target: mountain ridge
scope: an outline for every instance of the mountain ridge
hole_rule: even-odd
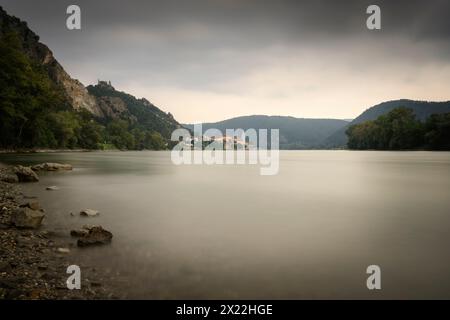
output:
[[[3,121],[0,125],[0,148],[32,148],[36,147],[65,148],[76,148],[80,147],[95,148],[110,145],[125,149],[160,148],[170,145],[170,133],[181,126],[170,113],[166,113],[144,98],[140,99],[126,93],[117,91],[111,86],[112,90],[98,94],[105,82],[86,87],[78,80],[71,77],[64,69],[47,46],[39,41],[40,37],[29,28],[27,23],[9,14],[0,6],[0,48],[1,52],[0,63],[0,115]],[[118,140],[116,136],[111,144],[109,128],[111,123],[117,127],[121,127],[119,134],[125,136]],[[85,144],[86,134],[85,130],[90,131],[88,140]],[[119,147],[115,142],[122,140]],[[64,133],[71,137],[61,137]],[[64,125],[70,126],[66,131]],[[128,135],[133,131],[133,136]],[[61,127],[56,130],[55,126]]]
[[[145,98],[137,98],[125,92],[116,90],[110,82],[100,81],[95,85],[84,86],[80,81],[71,77],[64,69],[47,46],[39,41],[39,36],[28,28],[27,23],[6,13],[0,5],[0,116],[2,120],[0,124],[0,149],[17,148],[86,148],[90,149],[115,147],[121,149],[164,149],[171,145],[170,136],[172,131],[182,126],[170,113],[164,112]],[[284,149],[344,148],[347,142],[346,130],[349,126],[370,120],[401,106],[413,109],[418,119],[424,120],[431,115],[450,112],[450,101],[438,102],[400,99],[383,102],[368,108],[352,121],[337,119],[319,118],[315,119],[286,116],[253,115],[230,118],[222,121],[203,124],[204,131],[209,128],[226,129],[280,129],[280,147]],[[192,128],[190,124],[183,125]]]
[[[347,140],[346,130],[351,126],[357,124],[370,120],[374,120],[381,115],[385,114],[394,109],[403,106],[412,109],[419,120],[424,121],[433,114],[450,113],[450,101],[443,101],[439,102],[414,100],[408,99],[399,99],[382,102],[366,109],[357,117],[351,120],[345,119],[309,118],[299,118],[291,116],[277,116],[259,115],[241,116],[214,122],[202,123],[203,132],[210,128],[215,128],[221,130],[224,135],[226,129],[242,129],[246,130],[250,128],[259,129],[280,129],[280,149],[327,149],[346,148]],[[297,135],[286,128],[286,123],[272,122],[268,124],[268,119],[273,120],[295,121],[300,126],[304,126],[303,131],[297,129]],[[330,127],[320,135],[315,132],[306,132],[313,129],[309,126],[314,125],[314,130],[323,129],[323,123],[332,124],[336,127]],[[192,131],[194,124],[181,124]]]
[[[347,124],[347,121],[338,119],[320,119],[298,118],[290,116],[251,115],[247,116],[236,117],[217,122],[209,123],[202,123],[203,131],[212,128],[220,129],[224,135],[226,129],[242,129],[246,130],[250,128],[259,129],[280,129],[280,149],[302,149],[319,148],[321,141],[331,134],[331,133]],[[194,124],[185,124],[184,126],[192,130]]]

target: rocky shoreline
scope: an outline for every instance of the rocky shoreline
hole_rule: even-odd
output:
[[[32,181],[39,179],[36,173],[40,170],[71,170],[69,166],[55,168],[55,164],[43,164],[33,169],[19,166],[4,168],[0,168],[0,299],[111,299],[120,298],[110,285],[111,275],[104,273],[94,267],[80,266],[83,271],[81,279],[81,289],[69,290],[66,283],[69,276],[67,269],[70,264],[72,247],[77,244],[68,243],[67,235],[62,235],[41,225],[42,219],[49,219],[45,214],[45,209],[41,207],[38,201],[35,197],[25,195],[17,182]],[[112,237],[111,233],[99,226],[85,226],[79,230],[73,230],[70,234],[78,238],[77,243],[79,247],[102,244],[110,242]]]

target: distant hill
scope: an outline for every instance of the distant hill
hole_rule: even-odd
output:
[[[374,120],[370,120],[350,126],[346,132],[348,139],[347,148],[353,150],[450,150],[450,113],[433,114],[424,121],[419,120],[412,109],[403,107],[398,107]]]
[[[203,123],[203,131],[212,128],[220,129],[224,135],[226,129],[242,129],[246,130],[250,128],[259,129],[279,129],[280,137],[280,149],[311,149],[320,148],[324,139],[341,128],[345,127],[349,123],[345,120],[325,119],[309,119],[280,116],[253,115],[251,116],[244,116],[213,123]],[[184,126],[189,129],[193,130],[193,124],[185,124]]]
[[[422,121],[426,120],[431,114],[438,114],[450,112],[450,101],[444,102],[436,102],[418,101],[403,99],[399,100],[395,100],[381,103],[370,108],[365,111],[359,116],[345,126],[340,128],[324,140],[324,148],[334,148],[345,147],[347,143],[347,137],[345,132],[348,127],[352,125],[361,123],[365,121],[377,119],[380,115],[386,114],[396,108],[401,106],[409,108],[413,110],[417,118]]]

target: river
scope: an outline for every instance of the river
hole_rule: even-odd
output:
[[[67,235],[67,245],[76,241],[69,236],[69,231],[87,223],[101,225],[115,234],[111,245],[72,250],[72,263],[88,264],[117,275],[119,288],[127,298],[204,298],[213,299],[240,298],[307,299],[324,298],[450,298],[450,152],[298,151],[280,151],[279,174],[272,176],[260,176],[258,165],[174,165],[170,159],[170,152],[143,152],[102,152],[14,154],[0,154],[0,162],[15,164],[34,164],[44,162],[71,163],[74,171],[41,173],[40,182],[21,185],[25,194],[38,197],[47,213],[46,226]],[[381,269],[382,290],[368,290],[366,286],[366,267],[377,264]],[[92,218],[80,217],[77,213],[86,208],[100,210],[100,216]],[[46,186],[58,186],[58,191],[45,191]]]

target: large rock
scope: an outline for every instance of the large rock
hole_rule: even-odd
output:
[[[42,164],[38,164],[31,167],[32,170],[37,171],[50,171],[67,170],[71,170],[73,169],[72,165],[68,164],[52,163],[40,163]]]
[[[37,210],[33,210],[28,207],[21,207],[14,211],[11,217],[11,221],[16,227],[21,228],[37,228],[40,226],[45,215],[43,212]]]
[[[39,181],[39,177],[38,176],[30,167],[25,167],[20,165],[16,165],[13,169],[14,174],[17,175],[19,181],[22,182],[35,182]]]
[[[111,232],[104,229],[100,226],[85,226],[80,230],[72,230],[70,235],[79,237],[76,244],[80,247],[84,247],[94,245],[99,245],[106,244],[111,242],[113,236]]]

